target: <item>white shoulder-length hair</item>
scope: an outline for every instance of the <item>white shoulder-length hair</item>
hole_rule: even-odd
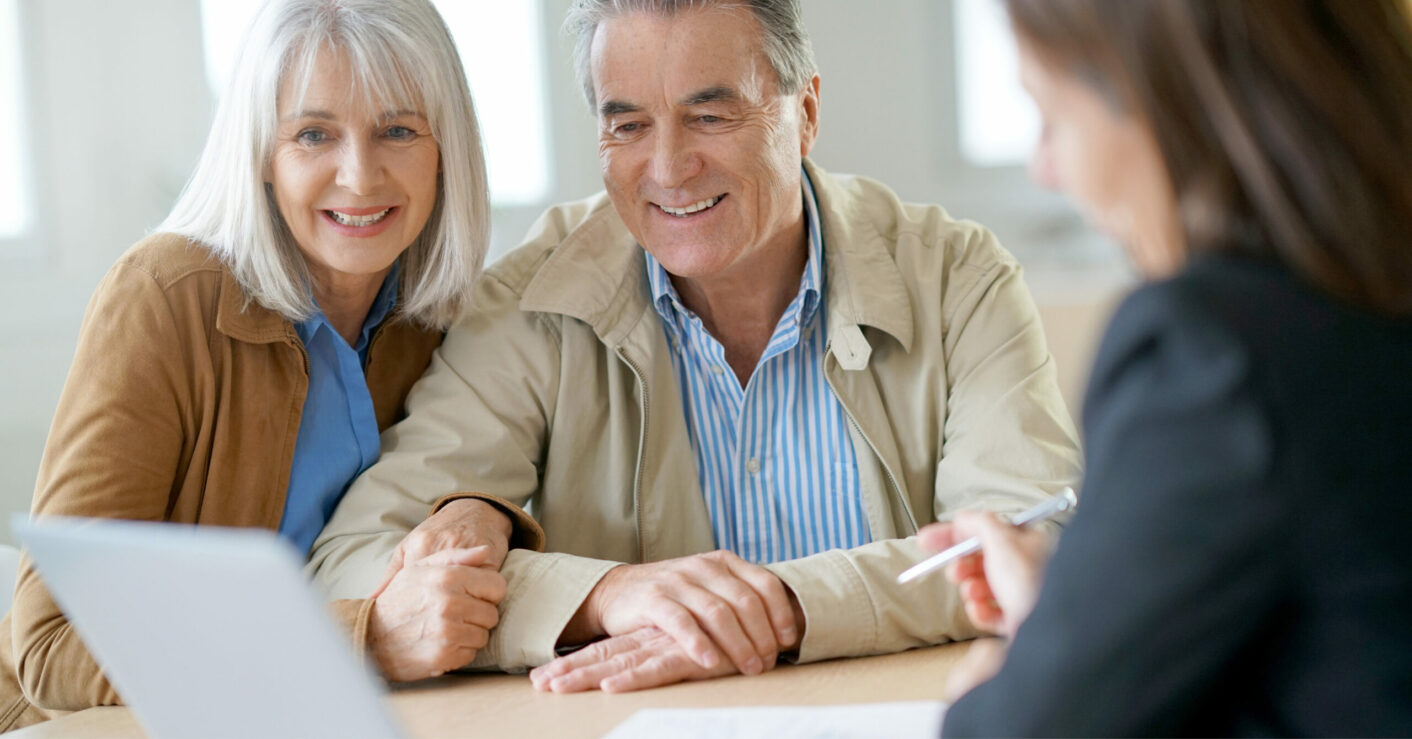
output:
[[[429,0],[270,0],[259,10],[248,31],[195,172],[160,229],[206,244],[231,270],[251,300],[297,323],[315,312],[308,266],[280,215],[264,178],[273,151],[278,123],[277,98],[287,79],[300,98],[307,89],[320,49],[331,47],[347,55],[354,76],[354,91],[381,110],[410,108],[424,112],[441,153],[437,200],[421,234],[401,257],[398,314],[428,328],[446,328],[470,297],[472,282],[482,265],[489,241],[489,209],[486,175],[480,132],[461,61],[445,24]]]

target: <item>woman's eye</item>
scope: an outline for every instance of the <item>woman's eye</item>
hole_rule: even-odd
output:
[[[325,140],[326,136],[323,131],[316,129],[305,129],[297,134],[297,140],[302,143],[312,144],[319,143]]]
[[[385,134],[388,138],[397,139],[408,139],[413,138],[416,134],[412,129],[402,126],[393,126],[388,128]]]

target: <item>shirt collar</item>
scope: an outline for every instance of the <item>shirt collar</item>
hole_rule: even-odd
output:
[[[796,299],[792,304],[800,311],[799,319],[800,325],[810,320],[820,304],[824,288],[823,253],[824,248],[817,201],[812,182],[807,172],[801,167],[802,193],[805,213],[808,252],[803,273],[801,277],[799,294],[803,300]],[[691,318],[695,315],[683,305],[667,271],[651,254],[644,249],[648,280],[654,307],[664,323],[675,333],[680,328],[679,321]]]
[[[360,352],[367,346],[372,334],[385,319],[395,305],[399,290],[400,260],[393,264],[370,308],[357,343],[352,349]],[[315,301],[315,313],[308,318],[296,324],[295,329],[301,340],[306,344],[315,336],[320,328],[326,327],[331,331],[335,330]]]

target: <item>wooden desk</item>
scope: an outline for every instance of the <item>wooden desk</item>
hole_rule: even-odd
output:
[[[538,693],[524,675],[455,675],[397,688],[390,693],[390,704],[411,737],[476,736],[511,737],[595,737],[603,735],[638,710],[648,708],[748,705],[810,705],[925,700],[938,700],[947,670],[970,646],[962,642],[890,655],[781,667],[756,677],[738,676],[617,695],[594,692],[564,695]],[[127,708],[106,707],[86,710],[11,734],[26,739],[41,737],[141,737],[145,736]]]

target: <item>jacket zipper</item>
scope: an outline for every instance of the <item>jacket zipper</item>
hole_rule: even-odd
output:
[[[638,451],[636,463],[633,493],[634,498],[635,522],[639,548],[638,562],[646,562],[645,543],[642,525],[641,495],[643,464],[648,419],[649,399],[645,375],[637,365],[627,357],[620,346],[615,349],[615,353],[621,361],[628,365],[636,378],[641,398],[639,403],[642,420],[640,425]]]
[[[913,530],[909,535],[916,533],[919,527],[908,503],[903,497],[900,486],[887,461],[881,454],[876,445],[856,420],[854,412],[835,385],[833,380],[825,367],[824,376],[831,390],[843,408],[846,416],[853,427],[868,445],[873,454],[878,460],[883,469],[890,487],[891,492],[908,518]],[[828,342],[825,348],[825,357],[830,356],[832,342]]]

